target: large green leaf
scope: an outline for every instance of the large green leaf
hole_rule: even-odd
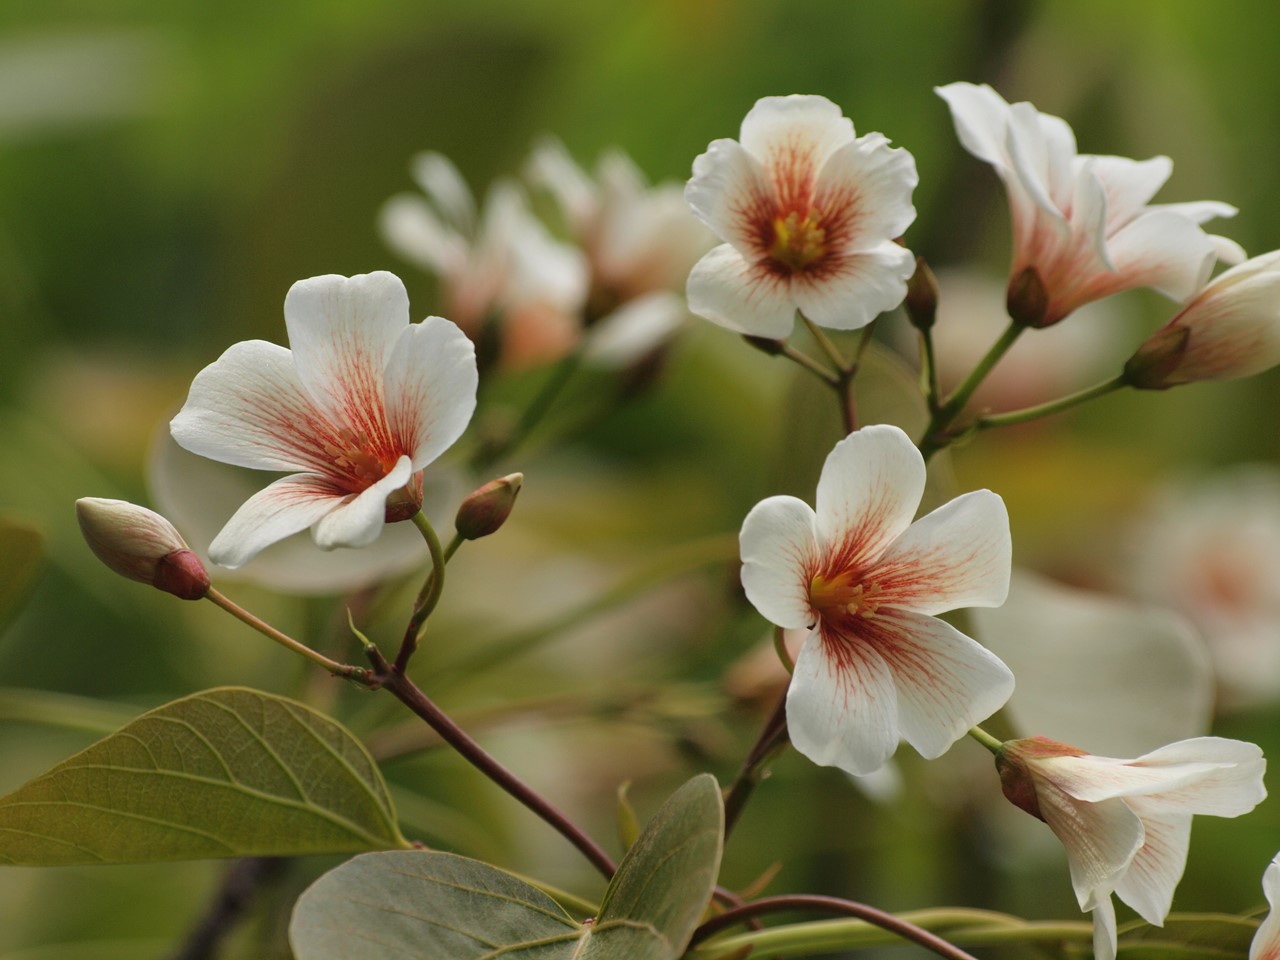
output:
[[[6,626],[10,618],[15,614],[40,568],[43,556],[43,538],[36,528],[7,517],[0,517],[0,628]]]
[[[662,806],[624,859],[608,889],[598,916],[589,923],[577,923],[550,897],[524,881],[484,863],[445,853],[400,851],[359,856],[317,880],[297,902],[289,934],[298,960],[555,960],[676,960],[683,952],[713,892],[722,849],[723,813],[719,789],[713,777],[704,774],[688,782]]]
[[[301,703],[247,689],[220,688],[189,696],[151,711],[0,800],[0,864],[39,865],[140,862],[254,855],[289,855],[377,850],[404,846],[381,775],[363,747],[341,726]]]

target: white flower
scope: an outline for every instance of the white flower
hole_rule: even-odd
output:
[[[1270,911],[1260,926],[1252,942],[1248,960],[1280,960],[1280,853],[1265,870],[1262,882],[1264,893],[1270,906]]]
[[[1228,270],[1209,283],[1164,327],[1145,342],[1124,368],[1130,383],[1141,388],[1158,389],[1194,381],[1234,379],[1253,375],[1280,364],[1280,250],[1248,260]]]
[[[811,629],[797,659],[787,698],[787,715],[792,744],[812,761],[861,775],[878,769],[894,751],[900,736],[929,759],[940,755],[971,726],[1001,708],[1013,690],[1013,675],[995,656],[934,615],[960,607],[1000,605],[1009,587],[1011,544],[1003,500],[986,489],[963,495],[912,524],[924,488],[925,468],[921,454],[899,428],[883,425],[867,427],[839,442],[825,461],[817,489],[816,511],[795,497],[775,496],[760,502],[748,515],[741,530],[742,580],[748,598],[766,618],[780,627]]]
[[[386,519],[406,519],[421,505],[421,471],[461,436],[474,410],[477,382],[474,348],[458,328],[437,316],[411,325],[406,291],[397,276],[382,272],[353,277],[323,276],[294,283],[285,300],[286,326],[292,350],[260,340],[237,343],[196,376],[184,407],[170,424],[175,441],[190,451],[221,462],[263,470],[298,471],[273,483],[243,504],[208,548],[214,562],[234,568],[246,563],[267,546],[308,527],[320,547],[365,546],[377,539]]]
[[[1173,164],[1166,156],[1140,161],[1120,157],[1077,154],[1074,134],[1063,119],[1039,112],[1029,103],[1009,104],[987,85],[953,83],[935,90],[949,105],[961,144],[974,156],[992,165],[1007,187],[1012,217],[1014,254],[1011,279],[1016,284],[1026,271],[1033,269],[1048,298],[1042,316],[1024,321],[1038,327],[1054,324],[1085,303],[1131,288],[1150,287],[1179,302],[1203,287],[1217,258],[1237,262],[1244,254],[1232,241],[1206,235],[1198,225],[1210,219],[1235,215],[1235,207],[1215,201],[1154,205],[1148,203],[1169,177]]]
[[[913,157],[903,149],[891,149],[885,136],[875,133],[856,139],[853,126],[836,105],[821,96],[790,96],[759,99],[741,124],[740,141],[720,138],[696,159],[685,196],[694,211],[724,242],[700,260],[689,277],[688,300],[691,311],[739,333],[783,339],[792,331],[797,308],[816,324],[837,329],[857,329],[902,301],[915,263],[911,252],[893,242],[916,218],[910,195],[918,181]]]
[[[1094,953],[1097,960],[1114,960],[1116,949],[1116,919],[1111,896],[1113,892],[1151,924],[1161,926],[1170,909],[1175,888],[1185,868],[1193,814],[1234,817],[1250,812],[1266,795],[1262,780],[1266,762],[1255,744],[1206,736],[1171,744],[1129,761],[1093,756],[1071,746],[1039,737],[1005,743],[996,761],[1007,799],[1047,823],[1065,847],[1074,888],[1081,910],[1094,912]]]
[[[439,277],[444,312],[476,342],[493,335],[502,364],[512,367],[528,366],[554,359],[571,350],[580,336],[581,315],[588,289],[587,265],[580,251],[554,240],[528,209],[525,199],[514,184],[502,180],[491,186],[479,215],[471,192],[453,164],[441,154],[426,152],[414,158],[413,173],[425,195],[405,194],[390,198],[378,218],[385,240],[398,255]]]

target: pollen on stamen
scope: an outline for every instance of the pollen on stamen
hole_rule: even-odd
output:
[[[324,445],[325,453],[332,458],[337,470],[348,476],[356,488],[362,489],[375,483],[387,474],[396,461],[393,457],[390,462],[374,453],[367,432],[362,431],[358,433],[348,428],[341,428],[338,432],[338,438],[343,445],[329,444]]]
[[[802,217],[798,211],[792,211],[785,217],[775,217],[773,221],[773,241],[769,248],[769,258],[795,271],[800,271],[822,258],[826,252],[826,231],[821,225],[821,216],[816,210],[810,210]]]

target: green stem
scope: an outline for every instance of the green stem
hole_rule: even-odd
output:
[[[919,446],[926,461],[935,453],[949,444],[954,437],[947,435],[947,430],[994,367],[1027,327],[1012,321],[998,339],[965,379],[936,411],[932,417]]]
[[[935,346],[931,329],[921,330],[922,353],[925,367],[924,371],[927,403],[931,414],[936,414],[941,404],[941,392]]]
[[[335,676],[362,682],[367,675],[367,671],[363,668],[337,662],[328,658],[302,643],[290,637],[236,604],[211,587],[205,597],[212,602],[273,641],[317,664]]]
[[[1024,423],[1060,412],[1088,401],[1105,395],[1127,386],[1128,382],[1123,374],[1112,379],[1058,399],[1034,406],[1001,414],[986,415],[976,420],[976,426],[980,429],[988,429]]]
[[[755,743],[746,757],[734,781],[726,792],[724,801],[725,813],[724,838],[727,839],[755,788],[762,778],[761,773],[763,766],[773,754],[787,743],[786,694],[785,690],[764,725]]]
[[[447,557],[438,536],[425,514],[420,510],[410,518],[425,539],[432,562],[432,568],[424,581],[405,631],[393,668],[396,673],[403,674],[420,641],[425,623],[437,605],[443,590]],[[459,539],[456,535],[450,545],[451,550],[456,551]]]
[[[968,731],[968,735],[987,749],[994,754],[998,755],[1003,746],[1003,742],[989,734],[979,726],[976,725]]]
[[[813,373],[819,378],[834,388],[839,386],[840,380],[839,375],[815,359],[788,344],[783,344],[779,354],[796,363]]]
[[[819,326],[800,313],[800,318],[822,350],[826,353],[838,372],[845,374],[850,370],[850,366],[845,360],[839,349],[835,344]]]

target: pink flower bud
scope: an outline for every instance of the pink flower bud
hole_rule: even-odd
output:
[[[184,599],[201,599],[209,591],[210,579],[201,561],[187,545],[170,522],[151,510],[125,501],[99,498],[83,498],[76,501],[77,517],[84,537],[91,550],[108,568],[127,578],[150,585]]]
[[[468,496],[460,506],[455,521],[455,528],[459,536],[467,540],[475,540],[496,532],[508,518],[523,482],[523,474],[515,473],[485,484]]]
[[[1225,272],[1203,287],[1166,326],[1151,336],[1125,365],[1125,375],[1130,384],[1140,389],[1162,389],[1195,381],[1233,379],[1253,375],[1280,364],[1280,250],[1247,261]]]
[[[939,287],[935,275],[923,257],[917,256],[916,261],[916,270],[908,282],[906,298],[904,302],[907,315],[912,325],[919,330],[926,331],[933,327],[936,319],[939,297]]]

